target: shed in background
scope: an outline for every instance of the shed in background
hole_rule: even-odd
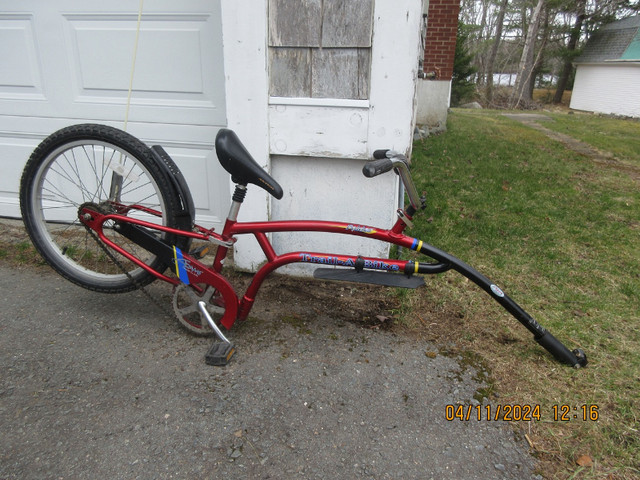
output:
[[[640,118],[640,47],[640,14],[607,25],[599,30],[589,39],[582,55],[575,60],[576,74],[570,108],[578,110]]]

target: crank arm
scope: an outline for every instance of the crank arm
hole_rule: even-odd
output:
[[[227,344],[231,343],[222,332],[210,315],[206,307],[207,303],[203,301],[198,301],[198,310],[200,311],[207,321],[207,322],[221,341]]]
[[[214,342],[204,357],[207,364],[217,366],[226,366],[235,353],[236,349],[233,343],[229,341],[216,324],[207,309],[207,303],[204,301],[198,301],[198,309],[221,342]]]

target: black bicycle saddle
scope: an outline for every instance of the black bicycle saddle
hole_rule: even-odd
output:
[[[271,177],[255,160],[246,149],[235,133],[229,129],[220,129],[216,137],[215,143],[216,153],[221,164],[226,171],[231,174],[233,183],[244,185],[251,183],[264,189],[277,199],[283,198],[283,190],[276,180]]]

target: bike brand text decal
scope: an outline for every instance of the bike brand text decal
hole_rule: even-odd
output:
[[[392,271],[398,271],[400,266],[390,264],[380,260],[364,260],[364,268]]]
[[[189,284],[190,282],[188,272],[189,272],[196,276],[200,276],[203,272],[191,264],[188,259],[183,258],[182,251],[178,248],[174,246],[174,261],[176,268],[176,274],[179,278],[182,283]]]
[[[309,263],[321,264],[343,266],[355,267],[355,263],[352,259],[348,258],[342,258],[334,256],[322,256],[314,255],[306,253],[301,253],[300,256],[302,262]]]
[[[495,284],[491,284],[490,287],[494,294],[498,296],[499,297],[504,297],[505,295],[503,291],[496,285]]]
[[[359,232],[369,234],[375,233],[376,231],[374,228],[363,226],[349,224],[349,225],[346,226],[346,230],[355,232]]]
[[[315,255],[307,253],[299,253],[301,262],[319,264],[350,267],[356,267],[356,263],[353,258],[349,258],[333,256]],[[399,266],[385,262],[381,260],[373,260],[363,259],[363,268],[380,270],[395,271],[399,271]]]

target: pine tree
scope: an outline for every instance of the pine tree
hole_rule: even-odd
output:
[[[453,70],[451,92],[451,105],[456,106],[472,96],[475,91],[475,85],[470,79],[478,70],[472,66],[473,56],[469,53],[466,42],[469,35],[469,31],[468,27],[459,21],[456,40],[456,48],[455,52]]]

